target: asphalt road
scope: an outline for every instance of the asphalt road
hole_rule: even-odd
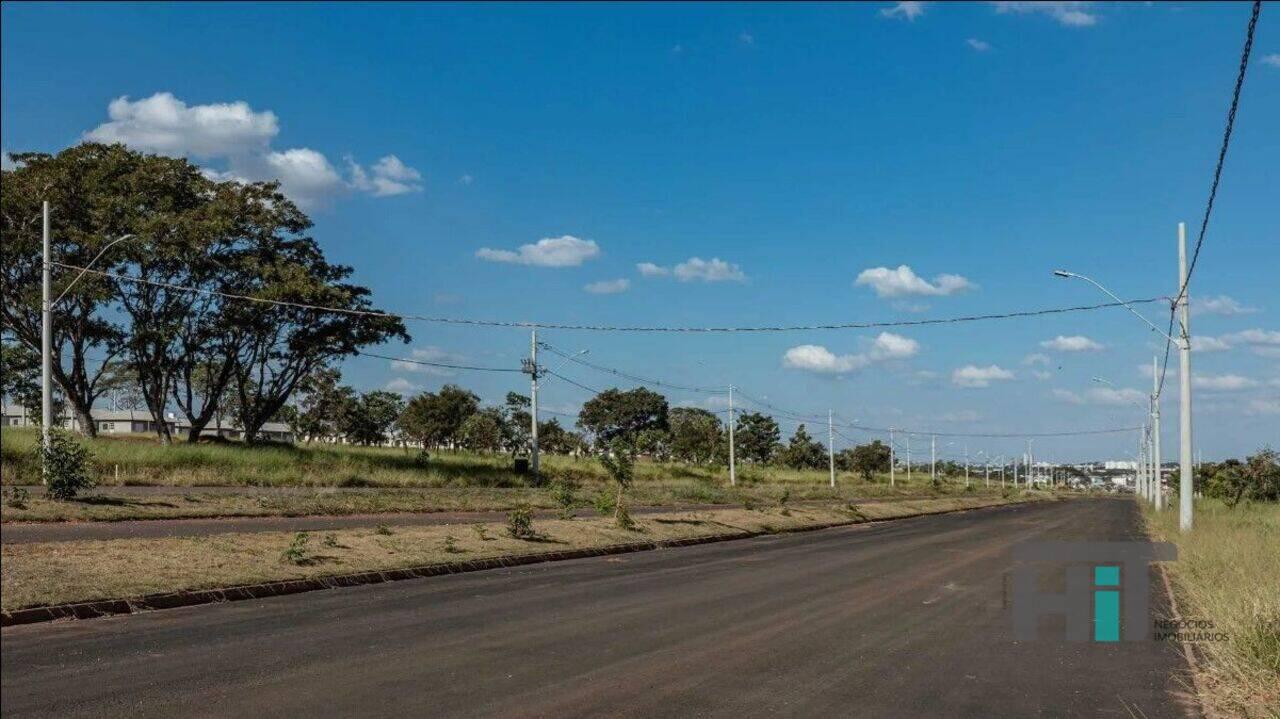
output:
[[[857,527],[531,566],[105,619],[8,628],[0,636],[0,710],[6,716],[80,716],[606,716],[1135,717],[1181,717],[1191,711],[1177,699],[1184,665],[1172,646],[1154,641],[1116,644],[1067,643],[1050,628],[1036,641],[1015,642],[1004,590],[1014,542],[1030,539],[1131,539],[1139,536],[1135,503],[1122,500],[1077,500],[927,517]]]

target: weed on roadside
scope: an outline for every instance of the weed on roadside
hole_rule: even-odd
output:
[[[307,546],[309,541],[309,534],[305,532],[297,532],[289,546],[282,552],[281,559],[283,562],[297,565],[304,565],[312,562]]]
[[[486,526],[478,523],[471,525],[473,531],[480,541],[493,541],[495,538],[488,536]]]
[[[446,535],[443,540],[443,548],[446,553],[461,553],[465,550],[463,550],[457,546],[457,539],[451,535]]]
[[[573,519],[577,503],[577,483],[570,479],[559,479],[551,484],[550,491],[553,499],[558,506],[558,518],[566,520]]]
[[[331,533],[325,535],[322,541],[322,545],[327,548],[338,548],[340,546],[335,535]]]
[[[613,495],[605,491],[601,491],[594,497],[594,508],[600,516],[609,516],[614,514],[615,506],[615,499]]]
[[[509,535],[517,539],[528,540],[536,537],[536,533],[533,527],[532,512],[528,505],[515,508],[508,514],[506,528]]]
[[[379,535],[388,536],[393,534],[391,529],[386,523],[381,523],[376,526],[375,530],[375,534]]]
[[[19,487],[12,487],[5,490],[5,503],[9,506],[16,509],[26,509],[29,498],[29,493],[25,488]]]

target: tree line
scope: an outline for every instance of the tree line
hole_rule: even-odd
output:
[[[32,401],[31,355],[41,347],[42,200],[50,202],[54,296],[67,292],[54,308],[52,367],[57,394],[88,436],[96,433],[91,407],[122,384],[136,388],[136,400],[155,417],[160,441],[171,442],[165,411],[173,406],[187,419],[193,443],[216,416],[231,416],[249,443],[256,440],[263,424],[283,411],[303,379],[368,345],[409,337],[400,320],[377,313],[367,288],[348,282],[353,268],[329,262],[310,235],[311,220],[272,183],[216,182],[189,161],[134,152],[121,145],[86,143],[56,153],[11,153],[15,169],[2,171],[0,200],[3,331],[11,340],[4,349],[5,390],[24,404]],[[79,271],[64,266],[86,267],[97,258],[93,270],[70,286]],[[249,296],[275,304],[234,300],[225,295]],[[312,310],[302,305],[338,308],[344,312]]]

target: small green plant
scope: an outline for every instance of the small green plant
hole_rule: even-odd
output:
[[[457,539],[451,535],[446,535],[443,540],[443,548],[446,553],[460,553],[464,551],[457,546]]]
[[[620,527],[631,529],[633,525],[624,505],[624,493],[631,485],[634,475],[634,468],[635,448],[621,438],[616,438],[611,443],[607,451],[599,456],[600,463],[617,485],[617,490],[614,509],[614,521]]]
[[[330,533],[325,535],[322,541],[322,545],[327,548],[337,548],[339,545],[335,534]]]
[[[512,510],[508,513],[506,529],[510,536],[517,539],[527,540],[536,537],[536,533],[533,527],[532,511],[526,504]]]
[[[607,492],[601,491],[595,497],[593,503],[595,509],[600,516],[609,516],[614,513],[616,504],[612,495]]]
[[[48,443],[40,442],[35,445],[36,463],[47,471],[47,482],[46,493],[49,498],[57,500],[71,500],[80,492],[96,486],[87,471],[91,457],[89,451],[72,437],[68,432],[60,429],[50,429]]]
[[[783,516],[790,516],[791,514],[788,504],[791,495],[790,488],[785,488],[779,498],[780,514]]]
[[[493,538],[488,536],[486,526],[482,524],[477,523],[471,525],[473,531],[480,541],[492,541]]]
[[[381,523],[376,526],[375,530],[375,534],[386,536],[392,535],[393,533],[391,529],[386,523]]]
[[[311,559],[307,547],[309,540],[309,535],[305,532],[297,532],[291,543],[283,552],[281,558],[284,562],[296,565],[302,565],[310,563]]]
[[[636,525],[634,521],[630,516],[625,504],[619,504],[615,511],[615,524],[619,527],[626,530],[636,530]]]
[[[19,487],[11,487],[6,492],[6,503],[11,507],[18,509],[26,509],[29,498],[29,493],[25,488]]]
[[[843,510],[850,515],[854,519],[860,521],[865,521],[868,519],[855,502],[848,502]]]
[[[558,506],[558,515],[560,519],[568,520],[573,518],[578,501],[577,496],[577,484],[569,479],[559,479],[551,484],[550,490],[552,497]]]
[[[756,500],[752,497],[746,497],[743,501],[743,506],[746,511],[755,511],[758,507]]]

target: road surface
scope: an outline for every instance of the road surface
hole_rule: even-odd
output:
[[[1127,500],[1076,500],[926,517],[872,525],[540,565],[95,620],[15,627],[3,630],[0,705],[5,717],[200,716],[532,716],[739,717],[752,716],[983,717],[1194,717],[1179,695],[1185,668],[1172,646],[1165,643],[1073,644],[1047,633],[1036,641],[1014,642],[1004,589],[1014,543],[1030,539],[1135,539],[1139,534],[1136,505]],[[1164,604],[1162,585],[1152,580],[1157,610]]]

